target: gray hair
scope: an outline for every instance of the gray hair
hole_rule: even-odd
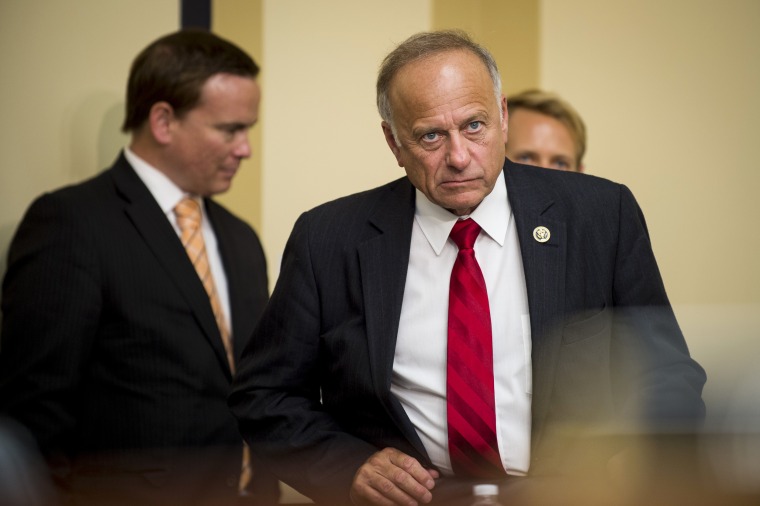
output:
[[[421,32],[413,35],[400,44],[390,53],[386,56],[381,65],[376,86],[378,112],[383,120],[390,125],[395,139],[398,143],[389,94],[391,82],[399,70],[409,63],[434,55],[448,51],[457,50],[467,50],[479,57],[486,67],[493,83],[494,93],[497,103],[501,100],[501,80],[497,66],[493,57],[488,50],[473,41],[468,34],[460,30],[443,30],[431,32]],[[503,113],[500,107],[500,119],[503,119]]]

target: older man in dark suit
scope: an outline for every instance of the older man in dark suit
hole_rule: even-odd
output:
[[[488,52],[459,32],[433,32],[412,36],[385,58],[378,79],[378,102],[385,139],[407,176],[384,186],[319,206],[299,218],[288,241],[276,289],[242,358],[230,403],[253,450],[279,477],[322,504],[410,504],[468,499],[458,486],[483,480],[505,482],[504,491],[546,476],[561,476],[566,472],[595,473],[619,456],[617,443],[595,450],[575,443],[607,431],[689,429],[703,417],[702,389],[705,372],[691,359],[664,290],[640,209],[626,187],[599,178],[514,164],[505,158],[507,110],[496,65]]]
[[[132,133],[131,143],[109,169],[88,181],[40,196],[29,208],[12,242],[3,288],[3,320],[0,356],[0,411],[25,425],[35,437],[68,504],[236,504],[241,483],[262,505],[277,501],[277,481],[260,469],[251,482],[241,480],[244,444],[226,402],[237,361],[268,298],[266,264],[261,244],[252,228],[210,198],[228,189],[242,159],[250,157],[248,130],[257,122],[260,97],[257,64],[238,47],[206,31],[182,31],[159,38],[137,56],[130,71],[124,130]]]

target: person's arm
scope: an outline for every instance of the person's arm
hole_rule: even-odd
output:
[[[84,217],[77,214],[58,194],[45,195],[32,204],[19,227],[9,250],[8,266],[3,285],[2,308],[3,313],[0,343],[0,411],[17,420],[29,429],[46,455],[60,452],[70,441],[69,434],[76,424],[77,385],[82,380],[83,364],[89,356],[97,326],[102,302],[99,284],[94,234],[85,234]]]
[[[366,330],[353,305],[361,304],[351,293],[360,283],[351,261],[353,248],[340,240],[332,220],[312,212],[304,215],[296,223],[285,250],[277,286],[241,360],[230,400],[230,405],[259,465],[271,470],[284,481],[315,501],[327,504],[348,504],[351,499],[358,504],[382,503],[382,497],[427,499],[436,473],[426,470],[418,460],[397,450],[373,444],[359,434],[371,434],[375,441],[386,441],[384,429],[391,421],[374,417],[388,416],[371,390],[371,376],[366,364]],[[318,228],[313,222],[331,224]],[[386,430],[394,434],[395,426]]]
[[[701,394],[706,377],[703,369],[690,357],[686,343],[669,302],[652,249],[643,214],[628,188],[621,186],[618,237],[613,286],[614,312],[613,366],[619,374],[622,412],[641,425],[638,429],[647,431],[694,430],[702,421],[706,412]]]
[[[276,287],[240,362],[230,398],[230,405],[239,422],[242,434],[251,446],[255,458],[287,483],[316,501],[346,503],[353,478],[357,470],[378,448],[348,433],[321,405],[320,379],[331,365],[321,363],[320,340],[322,323],[320,309],[322,302],[313,270],[309,241],[308,215],[303,215],[296,223],[286,246]]]

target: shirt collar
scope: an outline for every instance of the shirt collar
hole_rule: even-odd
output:
[[[175,206],[188,194],[182,190],[162,172],[151,165],[137,155],[127,147],[124,147],[124,154],[127,160],[153,196],[164,213],[168,215],[172,213]],[[202,199],[199,200],[203,208]]]
[[[507,229],[509,220],[511,216],[511,209],[508,201],[503,169],[499,175],[492,191],[482,201],[469,217],[477,223],[485,233],[501,246],[505,243]],[[437,255],[443,250],[452,228],[459,218],[445,209],[432,202],[417,188],[415,204],[415,218],[423,234]]]

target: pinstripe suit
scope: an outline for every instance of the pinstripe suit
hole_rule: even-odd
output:
[[[207,295],[176,233],[147,189],[122,154],[111,168],[86,182],[41,196],[29,208],[12,242],[3,289],[2,350],[0,354],[0,410],[29,427],[52,464],[62,486],[84,503],[169,504],[216,504],[235,497],[241,458],[241,438],[226,402],[232,377]],[[205,200],[228,281],[235,353],[238,358],[268,298],[265,258],[259,240],[251,228],[212,200]]]
[[[300,216],[289,239],[276,289],[243,356],[230,401],[244,435],[277,475],[307,495],[326,504],[345,504],[355,471],[371,454],[387,446],[395,447],[430,466],[425,449],[390,386],[395,343],[404,291],[414,210],[414,189],[405,177],[382,187],[322,205]],[[692,422],[703,417],[702,388],[705,373],[691,358],[670,307],[652,252],[643,218],[628,188],[596,177],[516,165],[506,159],[504,167],[508,196],[516,221],[526,279],[533,344],[532,456],[531,475],[559,472],[566,456],[557,436],[569,428],[589,428],[622,416],[650,423]],[[549,242],[534,241],[533,229],[543,225],[552,232]]]
[[[277,286],[241,362],[230,403],[252,448],[281,478],[314,499],[329,504],[347,503],[351,482],[358,467],[374,452],[391,445],[431,466],[424,447],[390,387],[396,337],[404,291],[414,211],[414,188],[405,177],[379,188],[330,202],[301,215],[288,241]],[[590,427],[622,416],[651,423],[699,420],[704,415],[701,391],[705,378],[703,370],[691,359],[672,312],[651,249],[643,217],[629,189],[599,178],[517,165],[505,160],[504,171],[510,204],[515,217],[525,272],[533,340],[532,476],[558,472],[570,455],[556,437],[565,429]],[[538,242],[531,236],[536,226],[545,226],[552,232],[549,242]]]

